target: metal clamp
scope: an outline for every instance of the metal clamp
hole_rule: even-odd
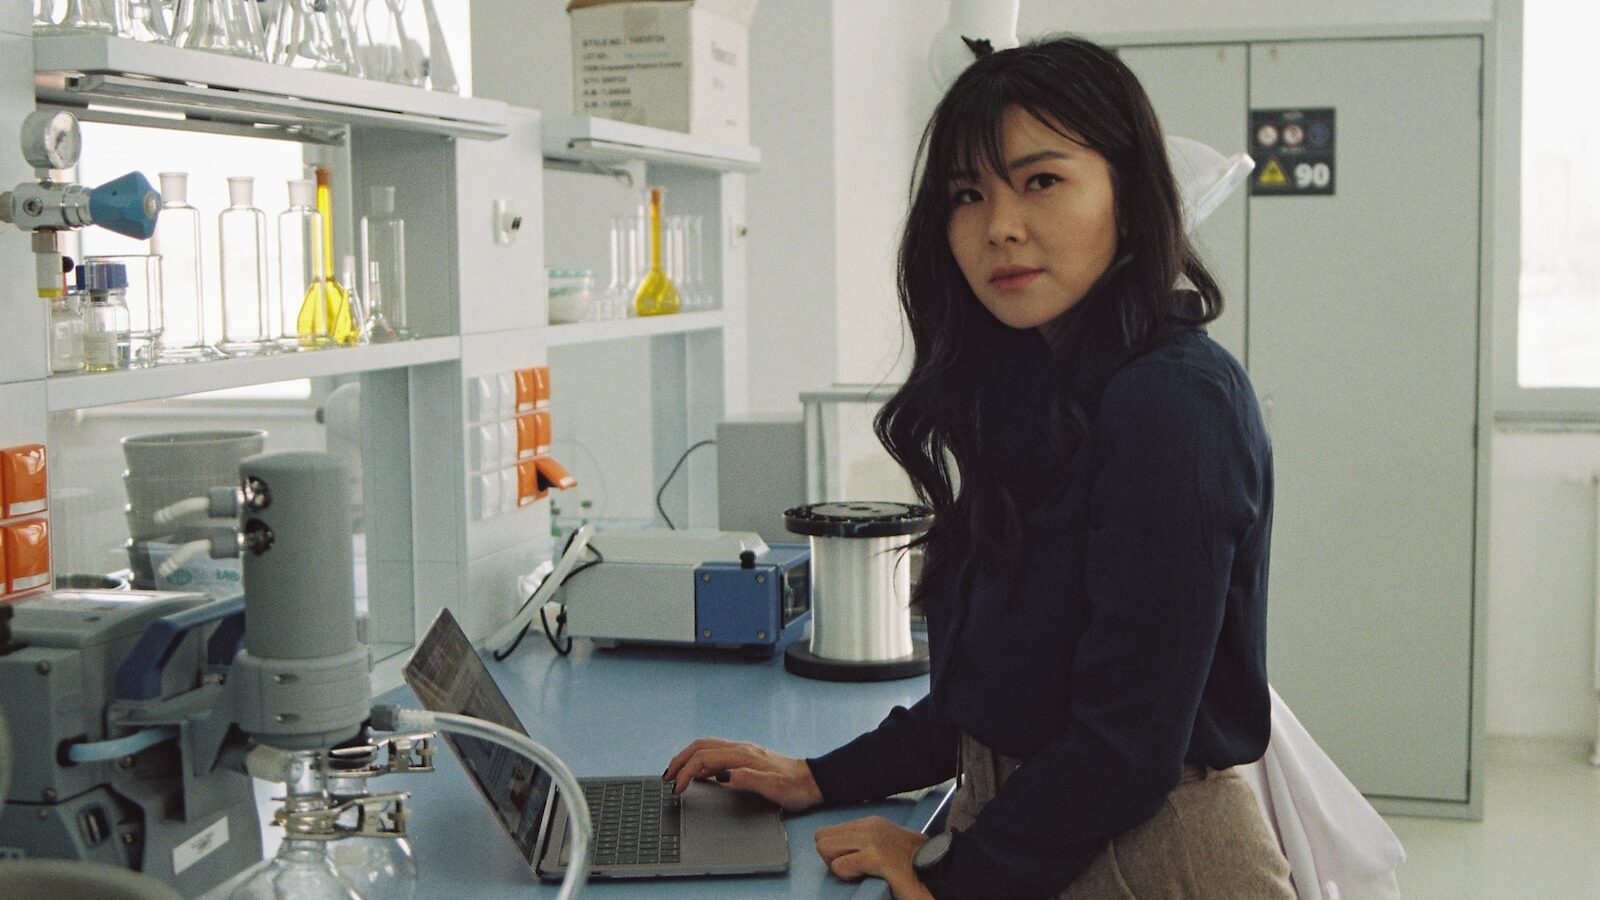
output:
[[[409,792],[387,792],[356,797],[337,803],[300,807],[290,804],[279,809],[274,813],[273,823],[285,829],[286,836],[298,840],[334,841],[350,836],[396,838],[404,837],[410,813],[408,805]],[[353,824],[341,824],[350,812],[355,813]]]

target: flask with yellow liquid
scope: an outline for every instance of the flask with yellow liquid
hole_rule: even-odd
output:
[[[354,345],[360,337],[360,326],[351,313],[348,294],[333,274],[333,240],[331,182],[331,170],[325,166],[316,166],[315,170],[317,211],[321,219],[322,235],[321,246],[323,282],[307,286],[297,319],[299,334],[316,334],[320,328],[336,343],[343,345]]]
[[[635,313],[640,316],[675,314],[680,311],[681,303],[677,288],[666,275],[662,267],[661,230],[663,188],[655,187],[650,189],[649,218],[650,267],[635,294],[634,301]]]

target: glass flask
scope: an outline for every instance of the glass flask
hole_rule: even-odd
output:
[[[159,174],[163,205],[151,243],[152,252],[159,255],[164,296],[164,321],[159,343],[158,358],[162,363],[192,361],[216,358],[220,355],[206,340],[206,308],[203,285],[200,212],[187,203],[188,173],[168,172]]]
[[[288,181],[289,206],[278,218],[280,308],[282,323],[279,345],[283,350],[307,350],[324,349],[333,345],[330,320],[329,289],[322,244],[323,234],[322,218],[315,207],[317,182],[308,178]]]
[[[360,222],[361,270],[365,277],[362,290],[368,307],[368,320],[365,330],[373,343],[407,339],[412,336],[408,318],[405,277],[405,222],[395,214],[395,187],[377,186],[370,189],[371,211]]]
[[[663,188],[650,188],[649,213],[650,268],[635,293],[633,305],[635,313],[640,316],[674,314],[680,311],[681,301],[676,287],[663,270],[662,245],[662,212]]]
[[[362,896],[338,874],[327,852],[327,841],[300,839],[288,835],[283,841],[275,858],[232,893],[231,900],[362,900]],[[328,808],[329,802],[324,777],[318,769],[315,754],[310,752],[298,752],[291,763],[284,809],[293,812],[313,811]]]
[[[82,305],[85,295],[82,291],[73,290],[51,300],[49,340],[49,354],[52,373],[68,373],[82,371],[85,367],[84,341],[85,327]]]
[[[625,317],[625,310],[631,299],[632,258],[631,253],[632,231],[632,218],[625,216],[615,216],[610,219],[610,280],[600,297],[597,307],[597,319],[606,320]]]
[[[127,283],[126,267],[118,263],[90,259],[78,268],[79,288],[87,294],[87,303],[84,308],[84,331],[83,340],[85,368],[92,372],[104,372],[127,368],[130,360],[130,316],[124,300]]]
[[[426,71],[427,86],[433,90],[451,93],[460,93],[460,87],[438,17],[434,0],[420,0],[425,21],[428,38],[428,49]]]
[[[173,29],[173,43],[178,46],[261,60],[266,59],[264,35],[257,3],[249,0],[184,0],[178,7]]]
[[[318,292],[319,298],[313,298],[309,289],[300,309],[306,311],[306,303],[320,299],[329,311],[329,329],[334,341],[344,345],[354,345],[360,337],[361,320],[353,317],[345,285],[333,278],[334,244],[333,211],[331,188],[331,167],[317,165],[314,169],[316,181],[316,208],[321,217],[323,232],[322,252],[323,256],[323,270],[326,275],[325,285]]]
[[[407,48],[411,45],[394,0],[351,0],[354,13],[354,37],[357,57],[365,77],[376,80],[413,85],[422,85],[425,76],[413,70]]]
[[[350,39],[350,24],[341,0],[283,0],[283,4],[268,34],[269,61],[290,67],[344,74],[360,74],[354,66],[353,50]]]
[[[98,32],[108,34],[122,34],[128,27],[127,0],[33,0],[33,30],[39,34],[66,34],[86,32]]]
[[[221,265],[222,311],[222,340],[218,348],[230,356],[246,356],[272,352],[269,298],[267,288],[267,244],[265,215],[253,206],[253,177],[242,176],[228,178],[231,205],[219,214],[219,250]]]
[[[366,328],[369,317],[364,295],[357,288],[356,261],[354,255],[344,254],[341,259],[338,283],[343,286],[346,293],[352,322],[357,323],[356,334],[352,343],[361,344],[370,343]]]
[[[171,43],[171,33],[164,0],[117,0],[126,3],[127,11],[126,29],[120,35],[134,40],[151,43]]]
[[[688,240],[687,247],[690,276],[697,289],[696,309],[706,310],[715,308],[717,304],[705,275],[704,262],[705,256],[703,240],[704,235],[703,218],[698,215],[688,217]]]
[[[362,897],[389,900],[412,900],[416,893],[418,869],[411,843],[405,836],[389,837],[365,836],[352,834],[330,843],[327,852],[339,876],[350,884]],[[368,795],[366,778],[338,777],[330,780],[335,800],[340,802]],[[346,812],[351,821],[341,820],[341,824],[355,826],[361,811],[359,807]]]

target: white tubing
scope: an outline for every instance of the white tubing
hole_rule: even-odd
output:
[[[150,520],[157,525],[166,525],[189,516],[203,514],[209,511],[209,500],[205,497],[192,497],[171,504],[153,513]]]
[[[449,731],[492,741],[522,754],[548,771],[562,794],[567,813],[572,845],[569,863],[556,900],[570,900],[577,897],[589,874],[593,825],[583,789],[568,767],[553,753],[527,736],[497,724],[464,715],[409,709],[396,709],[395,714],[395,731]]]
[[[209,552],[211,545],[210,540],[196,540],[181,545],[158,567],[156,574],[164,578],[169,577],[180,569],[190,560],[203,553]]]

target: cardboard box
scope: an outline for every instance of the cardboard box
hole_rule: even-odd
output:
[[[575,113],[688,133],[718,143],[742,147],[750,144],[748,33],[757,0],[571,0],[568,9],[572,30]]]

